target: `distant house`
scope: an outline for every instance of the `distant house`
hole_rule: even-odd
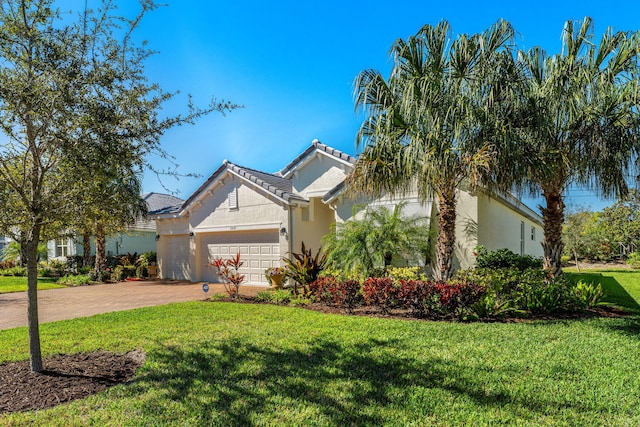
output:
[[[142,253],[156,250],[156,224],[153,214],[183,203],[182,199],[166,194],[150,192],[140,196],[147,204],[147,208],[150,215],[147,219],[139,218],[135,223],[128,227],[126,232],[106,237],[106,256],[113,256],[131,253]],[[82,237],[78,236],[74,238],[64,238],[48,241],[48,258],[64,258],[70,256],[83,254]],[[95,256],[95,248],[93,238],[91,244],[91,254]]]
[[[330,231],[330,225],[337,221],[348,221],[353,217],[355,204],[363,202],[350,199],[344,192],[344,181],[357,159],[314,140],[312,144],[279,172],[272,174],[241,166],[226,160],[182,205],[156,212],[158,262],[161,277],[195,281],[218,281],[215,271],[207,266],[212,259],[239,253],[245,262],[241,273],[246,275],[246,283],[254,285],[267,285],[263,270],[281,265],[281,257],[300,250],[301,241],[315,252],[321,246],[321,238]],[[509,195],[495,196],[480,191],[473,193],[461,188],[458,193],[458,216],[456,262],[462,268],[471,267],[475,261],[473,250],[478,244],[490,249],[508,248],[517,253],[542,256],[541,242],[542,238],[541,219],[539,215]],[[436,202],[421,203],[416,195],[401,198],[391,196],[366,201],[370,205],[382,205],[393,206],[403,199],[407,204],[406,213],[415,214],[434,219],[438,209]]]
[[[6,247],[7,248],[12,240],[10,237],[2,235],[0,235],[0,256]]]

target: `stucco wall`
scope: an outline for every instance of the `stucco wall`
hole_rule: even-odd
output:
[[[292,177],[292,185],[295,192],[307,198],[323,195],[341,182],[345,177],[348,172],[349,167],[337,160],[317,152],[313,158],[309,160],[301,167],[295,170]]]
[[[306,247],[311,249],[314,255],[322,245],[321,238],[330,231],[330,226],[335,220],[335,215],[332,209],[322,202],[321,198],[311,198],[309,208],[297,208],[293,210],[294,224],[294,231],[292,236],[293,252],[300,252],[302,242],[304,242]]]
[[[458,190],[457,195],[456,241],[454,253],[454,268],[467,269],[473,266],[475,262],[474,250],[478,243],[478,231],[479,227],[485,227],[485,223],[479,223],[478,198],[465,190]]]
[[[275,228],[274,224],[287,227],[287,209],[272,199],[263,195],[260,191],[248,187],[238,178],[229,181],[222,187],[218,187],[215,192],[202,200],[202,204],[197,203],[190,211],[190,229],[197,231],[231,231],[247,226],[258,228]],[[237,208],[231,209],[228,204],[228,198],[233,189],[237,189]]]
[[[524,221],[524,253],[537,257],[543,257],[541,242],[543,238],[542,228],[532,220],[510,208],[500,201],[482,193],[478,196],[479,200],[478,217],[480,226],[478,232],[478,244],[483,246],[489,250],[494,250],[506,248],[518,254],[521,254],[521,228]],[[532,240],[532,227],[535,231]]]

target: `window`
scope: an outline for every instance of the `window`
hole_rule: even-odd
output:
[[[238,209],[238,200],[237,187],[235,187],[229,192],[228,199],[228,205],[229,209]]]
[[[534,241],[536,240],[536,228],[532,226],[531,229],[531,240]]]
[[[520,233],[520,255],[524,255],[525,253],[525,223],[523,222],[521,222]]]
[[[67,257],[69,254],[69,240],[67,239],[56,239],[56,247],[55,256],[58,257]]]

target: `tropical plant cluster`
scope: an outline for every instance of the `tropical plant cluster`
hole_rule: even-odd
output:
[[[337,270],[326,271],[308,286],[309,294],[314,302],[345,308],[350,312],[357,307],[372,307],[384,314],[399,310],[410,313],[413,317],[438,319],[455,318],[467,320],[500,318],[508,315],[525,317],[533,315],[580,312],[598,305],[603,297],[602,285],[573,281],[566,276],[553,277],[543,270],[540,259],[518,255],[506,249],[494,251],[478,248],[479,267],[460,272],[449,282],[430,281],[420,277],[418,268],[397,268],[390,270],[391,275],[384,277],[369,277],[363,280],[348,278]]]

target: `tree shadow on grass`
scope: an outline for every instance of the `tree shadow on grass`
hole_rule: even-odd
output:
[[[615,278],[607,274],[607,272],[590,272],[588,273],[571,273],[572,277],[590,283],[601,283],[603,288],[604,293],[603,302],[613,304],[629,312],[634,315],[619,319],[611,320],[603,324],[608,328],[632,337],[640,338],[640,318],[637,317],[640,315],[640,305]],[[615,274],[637,274],[636,272],[616,271]]]
[[[558,403],[511,394],[494,376],[517,378],[527,374],[514,367],[512,372],[497,372],[490,366],[475,368],[461,365],[452,360],[428,357],[418,359],[403,357],[403,344],[391,340],[382,342],[374,340],[349,345],[324,339],[316,339],[312,345],[301,344],[292,348],[254,345],[247,340],[229,339],[181,346],[165,346],[147,355],[151,363],[128,390],[132,395],[143,396],[137,409],[147,418],[162,423],[171,420],[176,408],[191,417],[190,423],[204,425],[307,424],[311,422],[323,425],[379,425],[428,417],[441,412],[442,397],[487,407],[502,408],[506,405],[518,405],[543,416]],[[483,380],[492,377],[492,385],[487,388]],[[561,402],[565,406],[572,406],[574,402]]]
[[[597,272],[599,273],[572,273],[571,276],[579,280],[589,283],[601,283],[604,293],[603,302],[613,304],[640,315],[640,305],[615,278],[604,273]],[[623,273],[617,272],[618,275]]]

